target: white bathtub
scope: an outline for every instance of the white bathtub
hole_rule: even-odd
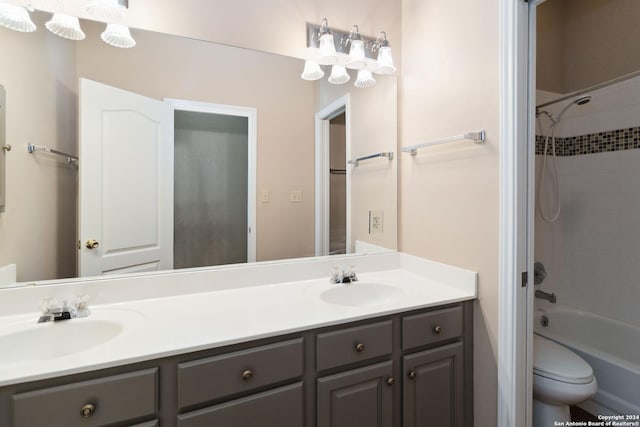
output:
[[[567,307],[560,306],[536,311],[534,331],[571,349],[592,365],[599,387],[598,393],[592,399],[579,406],[594,414],[611,415],[617,414],[622,415],[640,414],[640,329],[631,325],[594,314]],[[542,315],[546,315],[550,323],[545,328],[541,323]]]

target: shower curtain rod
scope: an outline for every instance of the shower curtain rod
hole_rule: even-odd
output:
[[[622,82],[632,78],[640,76],[640,70],[615,78],[605,82],[594,85],[590,87],[573,92],[569,94],[556,99],[536,106],[536,109],[538,109],[582,95],[592,92],[596,90],[610,86],[614,84]]]

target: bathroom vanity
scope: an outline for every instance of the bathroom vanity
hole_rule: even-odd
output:
[[[43,361],[4,360],[0,369],[0,425],[18,427],[59,426],[240,426],[245,427],[354,426],[472,426],[472,310],[476,289],[476,274],[401,254],[387,254],[357,258],[360,281],[349,284],[328,284],[327,278],[191,293],[144,300],[134,299],[93,307],[93,313],[85,319],[74,319],[46,326],[58,328],[67,325],[104,321],[108,314],[134,310],[143,317],[126,319],[131,328],[95,347]],[[295,262],[283,277],[296,277],[296,268],[312,276],[324,269],[326,261]],[[30,314],[18,314],[1,319],[0,342],[10,337],[7,324],[17,325]],[[251,275],[257,273],[266,281],[272,266],[256,265],[241,273],[251,282]],[[21,332],[19,325],[14,327],[14,334]]]

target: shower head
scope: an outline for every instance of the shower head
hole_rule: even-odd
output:
[[[563,109],[553,121],[554,122],[554,126],[561,121],[562,117],[567,110],[574,105],[578,105],[581,106],[586,104],[590,102],[592,98],[591,96],[583,96],[578,98],[566,105]]]
[[[590,102],[592,98],[591,96],[584,96],[575,100],[574,103],[577,105],[584,105]]]

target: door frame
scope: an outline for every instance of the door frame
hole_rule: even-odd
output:
[[[166,119],[169,127],[167,144],[175,145],[174,136],[175,125],[174,123],[175,111],[184,111],[242,117],[248,118],[248,182],[247,205],[247,262],[256,262],[256,192],[257,170],[257,109],[253,107],[249,107],[209,103],[179,99],[165,98],[164,101],[166,108]]]
[[[315,114],[315,256],[324,256],[329,254],[330,246],[330,175],[329,171],[330,165],[330,120],[343,113],[345,114],[345,139],[346,159],[350,158],[351,137],[350,126],[350,96],[347,94],[335,100]],[[351,172],[345,163],[346,178],[346,253],[352,253],[351,242]]]
[[[500,158],[500,229],[499,276],[498,415],[498,426],[505,427],[516,425],[530,427],[532,423],[533,289],[531,278],[533,274],[534,192],[533,122],[529,120],[533,116],[535,107],[535,6],[545,0],[500,0],[500,125],[501,135]]]

